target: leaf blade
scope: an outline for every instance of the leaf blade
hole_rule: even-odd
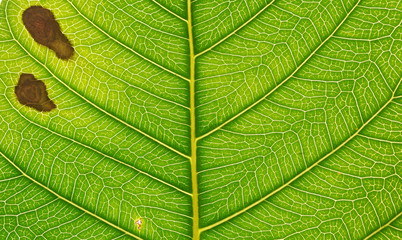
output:
[[[398,1],[343,0],[335,1],[212,1],[140,0],[133,2],[62,0],[40,2],[55,13],[63,31],[72,42],[78,54],[70,61],[60,61],[48,49],[33,42],[21,23],[20,14],[33,3],[27,0],[9,1],[1,4],[0,19],[0,122],[0,179],[6,197],[15,192],[14,204],[6,205],[0,217],[0,236],[17,237],[69,238],[73,234],[83,239],[103,236],[108,239],[138,238],[143,239],[321,238],[332,237],[341,239],[382,238],[398,236],[401,184],[400,170],[402,125],[400,111],[401,101],[401,11]],[[59,107],[46,115],[20,105],[14,96],[13,87],[21,72],[32,73],[46,84],[51,99]],[[34,207],[17,220],[6,215],[32,203]],[[14,221],[32,222],[33,231],[18,228]],[[19,175],[5,177],[10,164],[21,170]],[[45,217],[57,211],[60,220]],[[63,217],[66,211],[74,211],[73,218]],[[139,217],[142,223],[140,232],[137,225]],[[46,234],[39,233],[38,228],[45,229]],[[42,216],[33,221],[34,214]],[[31,200],[42,196],[45,200]]]

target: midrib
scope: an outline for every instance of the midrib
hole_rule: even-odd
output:
[[[191,170],[192,192],[192,199],[193,221],[193,239],[198,240],[200,235],[199,226],[199,216],[198,193],[197,165],[197,149],[196,126],[195,103],[195,63],[194,42],[192,26],[192,15],[191,0],[187,0],[188,22],[187,20],[188,27],[189,39],[190,61],[190,102],[191,140]]]

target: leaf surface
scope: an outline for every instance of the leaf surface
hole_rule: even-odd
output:
[[[46,1],[2,0],[0,9],[0,239],[326,239],[401,239],[402,130],[401,37],[402,6],[399,1],[349,0],[322,1],[242,0],[174,0],[98,1],[66,0]],[[60,60],[52,50],[35,42],[22,23],[22,14],[25,9],[38,4],[52,11],[62,30],[74,47],[73,59]],[[49,97],[58,108],[46,113],[21,105],[13,91],[22,73],[32,74],[45,83]]]

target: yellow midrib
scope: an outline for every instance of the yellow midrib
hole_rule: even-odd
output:
[[[193,220],[193,239],[198,240],[200,235],[199,226],[199,217],[198,194],[198,190],[197,167],[197,148],[196,127],[195,104],[195,64],[194,43],[192,25],[192,15],[191,0],[188,0],[187,2],[188,22],[187,20],[188,27],[189,39],[190,61],[190,101],[191,137],[191,169],[192,191],[192,198]]]

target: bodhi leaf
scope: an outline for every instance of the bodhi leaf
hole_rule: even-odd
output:
[[[335,0],[331,1],[273,0],[134,0],[130,1],[94,0],[2,0],[0,11],[0,239],[402,239],[402,130],[401,39],[402,4],[396,0]],[[53,27],[52,13],[60,27],[53,41],[39,31],[51,31],[36,15],[29,15],[24,25],[23,12],[32,6],[42,6]],[[57,38],[70,48],[67,58],[56,43]],[[30,77],[28,83],[18,81]]]

